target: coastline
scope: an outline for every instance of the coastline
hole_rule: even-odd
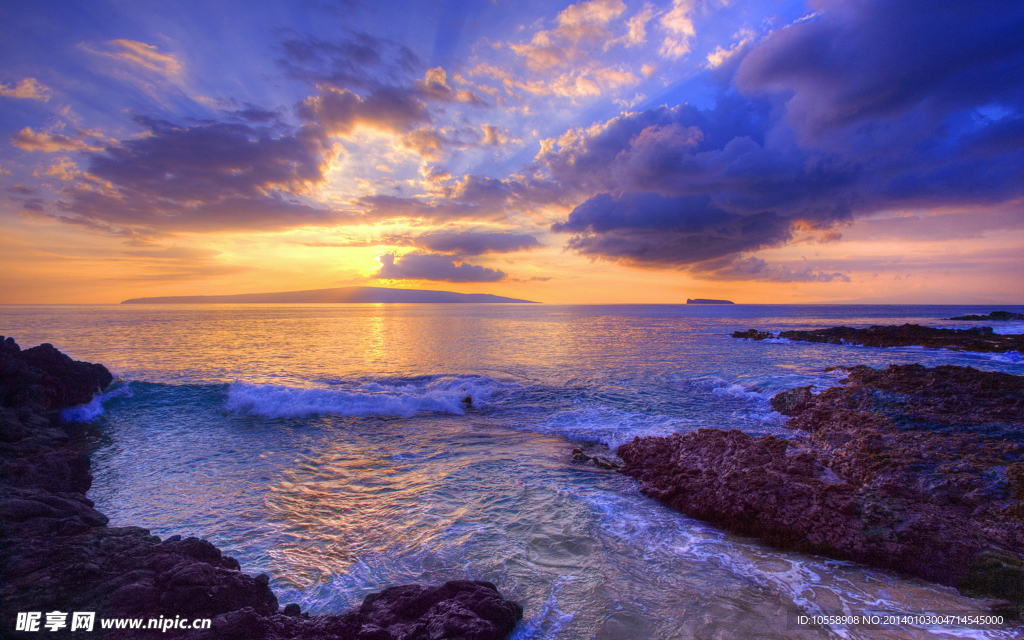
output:
[[[0,622],[8,637],[35,637],[35,633],[15,631],[19,612],[93,612],[100,618],[143,619],[210,619],[209,628],[194,630],[172,629],[148,632],[94,629],[95,634],[114,638],[153,635],[201,639],[227,637],[254,638],[404,638],[419,632],[469,640],[499,640],[508,636],[523,610],[518,604],[503,599],[490,582],[453,581],[437,587],[402,585],[366,596],[360,609],[343,614],[308,617],[294,603],[281,609],[265,574],[254,577],[242,573],[239,563],[205,540],[172,536],[162,541],[141,527],[112,527],[86,496],[92,479],[82,445],[88,426],[63,420],[61,411],[87,402],[114,379],[104,366],[72,360],[47,344],[22,351],[12,338],[0,338],[0,469],[0,536],[5,552],[0,566]],[[73,637],[67,625],[47,637]]]
[[[814,395],[808,386],[781,393],[772,398],[772,407],[790,418],[787,427],[796,431],[792,440],[710,429],[661,437],[639,437],[617,449],[625,464],[619,471],[638,480],[647,495],[687,515],[778,547],[858,562],[955,587],[968,596],[995,598],[986,605],[1002,615],[1019,618],[1024,610],[1024,443],[1020,429],[1024,417],[1024,377],[954,366],[891,365],[887,370],[853,367],[842,385]]]

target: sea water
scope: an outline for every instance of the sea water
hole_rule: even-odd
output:
[[[994,310],[988,307],[863,306],[597,306],[425,305],[286,305],[0,306],[0,331],[25,347],[48,341],[75,358],[104,363],[118,376],[114,386],[93,402],[66,415],[96,425],[90,496],[114,526],[138,525],[160,535],[203,536],[240,561],[248,574],[267,573],[282,604],[295,601],[312,614],[348,611],[369,593],[393,584],[468,579],[488,580],[526,609],[514,639],[769,638],[1017,638],[1016,628],[907,624],[878,629],[836,624],[798,626],[800,614],[988,612],[979,603],[948,588],[845,562],[776,550],[683,516],[640,494],[636,483],[618,473],[572,462],[573,447],[607,455],[636,436],[669,434],[706,427],[791,437],[784,418],[770,409],[771,395],[794,386],[813,385],[819,390],[840,383],[843,365],[954,364],[1024,375],[1023,357],[912,348],[887,349],[730,338],[736,329],[780,330],[913,322],[942,328],[986,325],[947,318]],[[996,331],[1019,334],[1022,323],[1002,323]]]

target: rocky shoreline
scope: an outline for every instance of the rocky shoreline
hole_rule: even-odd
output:
[[[620,471],[640,481],[644,493],[683,513],[782,548],[856,561],[958,588],[967,595],[998,599],[989,603],[995,610],[1020,617],[1024,602],[1024,377],[951,366],[893,365],[881,371],[858,365],[841,384],[814,396],[809,386],[784,392],[772,399],[773,408],[787,416],[795,437],[786,439],[710,429],[664,437],[638,437],[617,450],[625,465]]]
[[[909,324],[899,326],[879,325],[859,329],[842,326],[806,331],[782,331],[776,335],[766,331],[752,330],[734,332],[731,337],[755,340],[778,338],[795,341],[880,347],[895,347],[918,346],[937,349],[942,348],[963,351],[993,353],[1024,352],[1024,335],[996,335],[991,327],[960,329],[942,329]]]
[[[956,316],[949,318],[949,320],[980,321],[991,321],[1006,322],[1011,321],[1024,320],[1024,314],[1004,311],[994,311],[985,316],[981,315],[973,314],[961,316]]]
[[[307,616],[294,604],[281,608],[265,574],[254,577],[242,573],[238,562],[204,540],[174,536],[162,541],[140,527],[112,527],[86,495],[92,480],[83,441],[88,426],[63,420],[60,410],[87,403],[113,379],[102,365],[74,361],[48,344],[23,350],[11,339],[0,336],[0,550],[0,636],[14,638],[34,638],[40,631],[53,638],[81,637],[70,632],[70,614],[64,627],[52,632],[45,627],[47,612],[95,612],[98,618],[212,619],[211,628],[203,630],[103,631],[97,622],[93,634],[109,638],[172,637],[205,640],[216,638],[275,639],[399,640],[429,638],[496,640],[507,638],[522,615],[521,605],[504,599],[490,582],[454,581],[435,587],[412,585],[392,587],[366,597],[358,610],[338,615]],[[41,612],[38,632],[15,632],[18,613]]]

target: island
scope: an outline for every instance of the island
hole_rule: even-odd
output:
[[[733,302],[728,300],[706,299],[687,299],[687,304],[728,304],[726,305],[736,304]]]
[[[505,297],[488,294],[464,294],[455,292],[409,289],[397,289],[377,287],[343,287],[336,288],[283,292],[222,295],[176,296],[134,298],[122,301],[121,304],[219,304],[230,303],[249,304],[272,303],[475,303],[509,303],[538,304],[533,301]]]

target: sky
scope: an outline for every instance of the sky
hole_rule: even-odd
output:
[[[683,303],[689,298],[725,298],[741,303],[1023,304],[1024,287],[1024,2],[927,0],[597,0],[565,2],[299,0],[288,2],[214,0],[167,2],[90,0],[86,2],[8,2],[0,5],[0,303],[115,303],[131,297],[271,292],[350,286],[377,286],[489,293],[556,304]]]

